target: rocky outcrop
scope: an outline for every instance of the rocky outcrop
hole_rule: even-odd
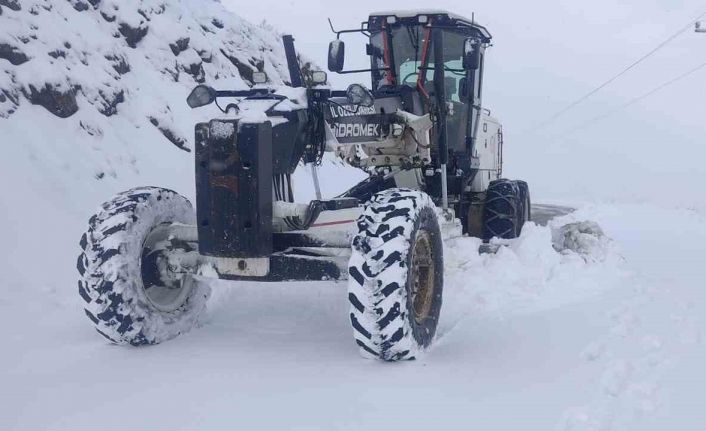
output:
[[[11,10],[16,11],[20,11],[22,8],[19,0],[0,0],[0,5],[8,8]]]
[[[133,27],[126,23],[120,23],[118,29],[120,33],[125,39],[128,46],[132,48],[136,48],[138,43],[146,36],[149,30],[148,26],[142,26]]]
[[[4,59],[8,61],[12,64],[17,66],[29,61],[28,56],[21,51],[17,47],[10,45],[6,43],[0,43],[0,59]]]
[[[182,52],[186,51],[187,50],[189,46],[190,38],[186,37],[184,37],[177,40],[173,43],[169,44],[170,48],[175,56],[177,56]]]
[[[75,86],[67,89],[61,89],[56,87],[51,84],[45,84],[42,88],[37,88],[33,85],[29,85],[28,90],[24,90],[24,96],[33,104],[42,106],[50,112],[60,118],[67,118],[78,112],[78,107],[76,99],[76,94],[79,87]]]

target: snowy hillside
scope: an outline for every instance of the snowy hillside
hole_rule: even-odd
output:
[[[446,242],[444,300],[436,345],[417,361],[387,364],[360,359],[351,335],[345,283],[214,283],[212,299],[200,326],[173,341],[144,349],[117,347],[104,343],[86,319],[76,286],[78,241],[94,208],[116,192],[140,185],[166,186],[193,198],[193,123],[222,114],[214,107],[191,111],[184,99],[197,82],[230,89],[247,88],[254,70],[265,70],[274,84],[286,83],[288,76],[278,32],[266,25],[254,25],[225,10],[217,0],[0,0],[0,176],[3,186],[0,195],[0,337],[3,341],[0,369],[0,430],[228,430],[232,429],[415,430],[624,430],[703,429],[701,394],[706,382],[704,345],[706,216],[696,211],[669,208],[648,202],[641,205],[580,203],[565,195],[579,210],[549,222],[549,226],[527,224],[520,239],[508,242],[497,254],[478,254],[479,239],[457,238]],[[341,191],[360,175],[327,159],[320,174],[325,195]],[[589,220],[598,222],[606,235],[561,236],[562,225]],[[297,190],[303,200],[312,196],[306,169],[300,171]]]
[[[217,1],[147,1],[81,0],[61,1],[24,0],[20,2],[4,2],[2,31],[0,38],[0,57],[10,63],[3,62],[1,87],[3,92],[1,117],[8,119],[26,99],[62,118],[70,117],[80,111],[86,117],[95,110],[107,119],[119,113],[124,116],[129,112],[135,127],[157,123],[173,134],[176,141],[185,140],[190,134],[188,124],[176,124],[172,108],[183,101],[183,94],[197,83],[223,83],[235,88],[244,88],[250,85],[253,71],[266,71],[274,84],[286,82],[286,65],[282,63],[283,53],[277,33],[265,26],[254,26],[225,11]]]

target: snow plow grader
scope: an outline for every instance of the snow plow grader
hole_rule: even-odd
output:
[[[329,89],[325,72],[314,72],[305,80],[298,65],[292,37],[283,37],[292,85],[280,88],[268,85],[265,74],[255,73],[253,87],[243,91],[218,91],[201,84],[186,99],[191,109],[227,100],[224,118],[195,125],[196,208],[174,191],[152,187],[135,188],[119,194],[98,209],[80,243],[82,251],[78,259],[79,292],[85,303],[85,312],[99,333],[112,343],[134,345],[157,344],[192,328],[210,295],[209,278],[271,282],[292,281],[347,280],[351,327],[362,356],[389,361],[412,359],[432,343],[441,311],[444,267],[442,242],[445,238],[465,234],[488,239],[516,237],[531,213],[527,183],[502,179],[503,128],[482,105],[484,58],[492,36],[482,25],[445,11],[375,12],[358,29],[335,31],[337,37],[329,46],[328,68],[332,73],[370,73],[372,90],[354,83],[346,91]],[[326,150],[369,174],[366,179],[337,197],[296,204],[291,179],[294,170],[310,164],[316,184],[316,168]],[[356,33],[366,36],[370,68],[346,71],[344,38]]]

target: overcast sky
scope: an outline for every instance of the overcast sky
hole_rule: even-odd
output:
[[[706,138],[706,68],[638,104],[587,129],[560,139],[554,137],[613,108],[706,61],[706,36],[690,29],[631,72],[543,130],[528,133],[534,126],[605,80],[656,46],[688,22],[706,11],[706,2],[689,0],[497,1],[474,2],[451,0],[436,0],[432,5],[467,16],[475,12],[476,20],[487,27],[494,37],[494,45],[489,51],[485,79],[485,104],[504,125],[506,136],[506,176],[527,178],[540,196],[555,197],[575,196],[605,198],[613,197],[642,199],[653,193],[682,193],[687,200],[687,192],[673,191],[684,181],[696,180],[706,184],[704,164]],[[428,1],[335,1],[221,0],[227,7],[252,22],[266,21],[284,33],[294,34],[298,50],[325,67],[327,44],[333,37],[327,21],[329,16],[338,28],[357,28],[370,11],[397,9],[424,8]],[[346,48],[346,65],[364,62],[364,52],[352,42]],[[368,76],[331,76],[331,81],[340,87],[354,80],[370,85]]]

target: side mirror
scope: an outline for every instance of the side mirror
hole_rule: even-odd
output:
[[[329,44],[328,61],[328,68],[330,71],[340,73],[343,69],[344,63],[345,49],[345,45],[343,41],[337,39],[333,41]]]
[[[192,109],[203,106],[208,105],[214,102],[216,98],[216,90],[208,86],[204,85],[199,85],[194,88],[190,94],[187,99],[187,103]]]
[[[358,84],[351,84],[348,88],[346,93],[348,102],[352,105],[356,105],[366,107],[372,107],[374,104],[374,97],[371,91],[362,85]]]
[[[473,38],[469,38],[465,40],[464,46],[463,61],[463,65],[464,69],[469,70],[477,70],[480,68],[481,58],[481,41],[477,39]]]

